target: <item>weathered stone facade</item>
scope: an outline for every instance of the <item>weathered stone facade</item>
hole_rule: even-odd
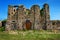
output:
[[[49,21],[51,22],[51,28],[54,30],[60,30],[60,20],[53,20]]]
[[[6,25],[6,30],[27,30],[31,29],[32,31],[32,29],[36,30],[45,29],[43,30],[50,29],[54,29],[52,28],[56,26],[57,27],[60,23],[59,22],[56,24],[55,25],[56,21],[53,26],[52,22],[53,23],[54,22],[50,20],[49,7],[49,5],[48,4],[44,4],[42,9],[41,10],[39,5],[33,5],[30,9],[26,9],[23,5],[17,6],[13,6],[9,5],[8,8],[8,17]]]
[[[2,22],[0,20],[0,27],[2,27]]]

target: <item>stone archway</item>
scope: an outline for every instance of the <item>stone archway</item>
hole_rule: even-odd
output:
[[[26,20],[25,24],[25,28],[28,30],[31,29],[32,22],[31,24],[30,20]]]

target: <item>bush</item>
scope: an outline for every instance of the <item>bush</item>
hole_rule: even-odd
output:
[[[1,31],[5,31],[5,27],[1,27],[0,30]]]

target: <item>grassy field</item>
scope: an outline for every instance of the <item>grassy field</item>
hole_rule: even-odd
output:
[[[28,31],[14,31],[4,32],[0,32],[0,40],[60,40],[60,33],[58,32],[59,33],[45,31],[34,31],[30,30]]]

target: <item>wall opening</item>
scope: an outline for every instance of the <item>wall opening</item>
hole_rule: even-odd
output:
[[[16,30],[17,29],[15,21],[12,21],[12,30]]]
[[[25,25],[26,29],[29,30],[31,29],[32,22],[31,24],[30,20],[26,20]]]

